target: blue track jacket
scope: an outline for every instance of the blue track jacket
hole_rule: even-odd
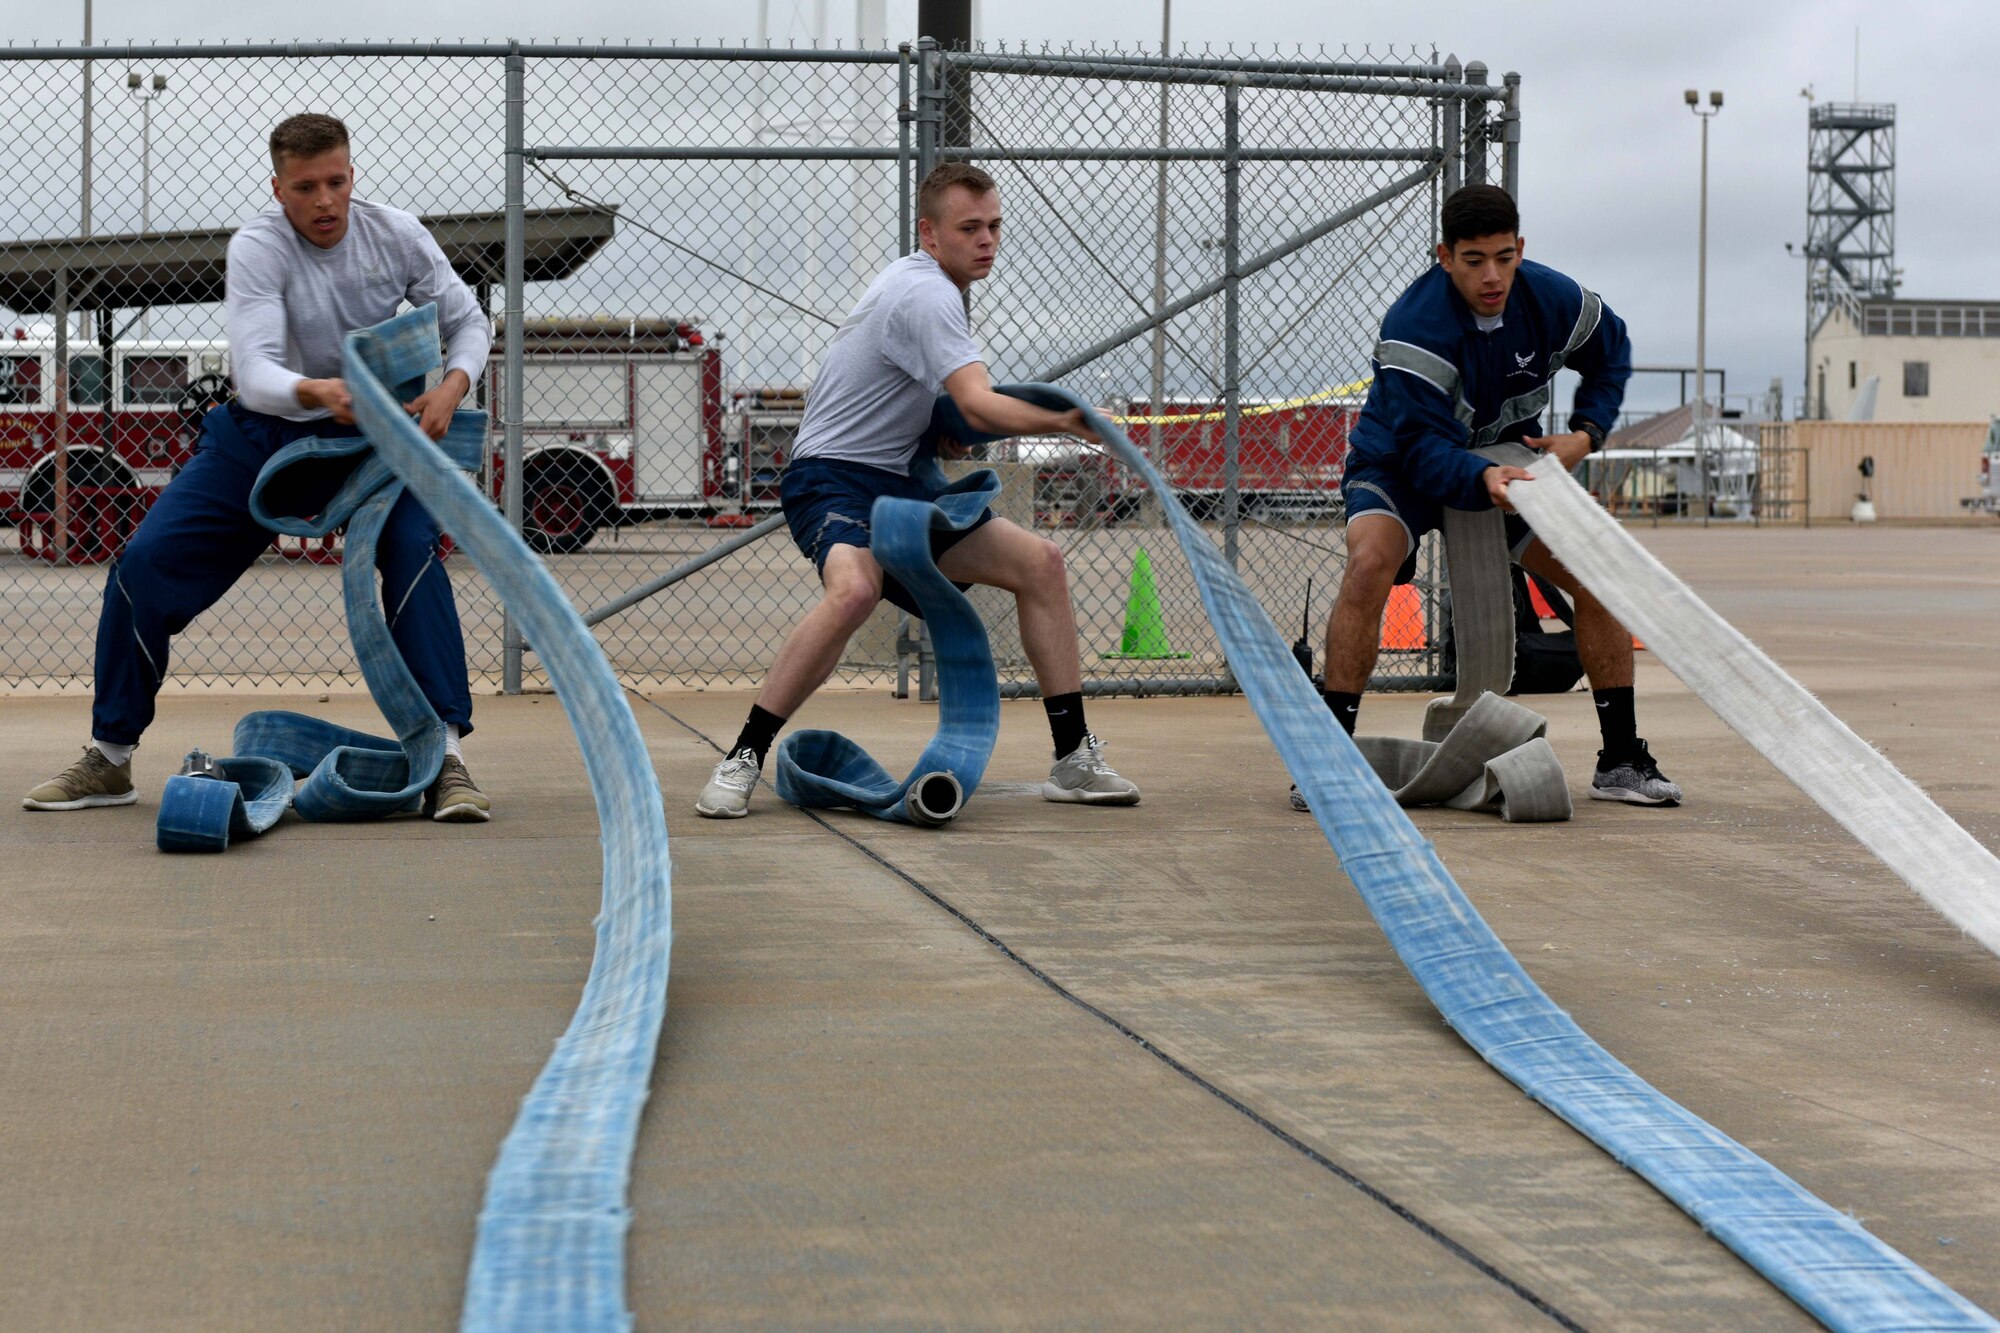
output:
[[[1397,470],[1420,493],[1448,507],[1471,511],[1491,507],[1481,476],[1490,463],[1468,451],[1498,442],[1538,438],[1557,370],[1567,367],[1582,374],[1568,428],[1587,421],[1607,431],[1614,425],[1631,371],[1630,343],[1623,322],[1596,296],[1567,275],[1523,259],[1497,329],[1485,334],[1441,267],[1434,267],[1405,290],[1385,316],[1374,360],[1375,378],[1350,440],[1350,457],[1369,466]]]

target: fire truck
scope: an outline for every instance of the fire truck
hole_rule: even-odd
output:
[[[1341,511],[1340,482],[1344,468],[1349,431],[1360,408],[1360,398],[1343,394],[1279,401],[1244,400],[1239,407],[1237,486],[1242,514],[1253,519],[1303,519],[1337,517]],[[1169,484],[1199,521],[1219,517],[1224,499],[1227,467],[1224,406],[1209,400],[1173,400],[1156,412],[1145,400],[1127,400],[1117,414],[1129,438],[1156,461]],[[1036,466],[1038,520],[1049,526],[1119,521],[1138,512],[1143,497],[1137,478],[1103,452],[1064,437],[1039,437],[1015,442],[1012,457]]]
[[[742,432],[726,430],[722,362],[718,344],[689,319],[605,317],[528,319],[524,325],[523,536],[539,551],[558,554],[580,550],[603,527],[666,514],[711,515],[740,502],[744,473],[740,454],[729,447]],[[489,365],[484,402],[501,405],[503,361],[497,349]],[[498,429],[490,453],[492,492],[497,499],[505,486]]]
[[[602,528],[664,513],[707,515],[739,508],[749,469],[741,450],[747,431],[740,412],[726,423],[721,360],[715,341],[685,319],[601,318],[528,320],[524,341],[524,537],[548,554],[578,551]],[[115,557],[159,492],[192,453],[205,411],[229,398],[227,347],[220,341],[141,339],[106,349],[73,340],[70,352],[66,461],[68,540],[58,541],[54,338],[19,329],[0,348],[0,518],[14,525],[24,554],[86,564]],[[497,348],[476,394],[480,406],[500,405],[503,358]],[[494,428],[485,479],[497,503],[505,483],[500,430]]]
[[[70,525],[66,543],[56,539],[57,482],[54,341],[16,328],[11,340],[0,344],[0,515],[18,527],[23,552],[52,559],[61,550],[71,562],[98,562],[117,554],[159,491],[191,453],[200,418],[211,404],[228,396],[226,349],[220,343],[141,339],[110,350],[73,341],[69,364],[66,465]]]
[[[1239,412],[1238,488],[1245,514],[1255,518],[1305,518],[1338,515],[1348,433],[1361,404],[1358,385],[1300,400],[1245,400]],[[1137,479],[1103,452],[1064,436],[1021,437],[990,447],[988,455],[1035,467],[1037,520],[1043,527],[1120,521],[1138,512],[1142,501]],[[1221,510],[1226,467],[1223,405],[1207,400],[1175,400],[1154,414],[1144,400],[1128,400],[1116,408],[1128,434],[1142,448],[1156,451],[1166,478],[1199,519],[1214,518]],[[787,386],[737,390],[725,423],[724,488],[746,510],[777,507],[779,479],[802,420],[806,389]]]

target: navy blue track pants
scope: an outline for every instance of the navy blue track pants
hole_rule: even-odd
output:
[[[108,574],[96,643],[92,737],[116,744],[136,744],[154,715],[156,695],[168,668],[169,639],[220,598],[271,544],[273,535],[251,516],[248,498],[259,471],[277,450],[301,437],[351,435],[354,431],[326,421],[293,422],[230,405],[210,412],[196,453],[160,495]],[[443,721],[471,731],[471,705],[462,632],[450,580],[437,556],[441,530],[410,494],[403,495],[389,514],[377,551],[383,605],[395,640],[419,687]],[[325,494],[305,497],[295,512],[310,513],[335,493],[345,476],[331,471],[321,479]]]

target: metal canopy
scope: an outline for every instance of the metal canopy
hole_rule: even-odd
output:
[[[55,313],[62,287],[68,289],[67,309],[122,309],[219,302],[223,295],[227,244],[235,228],[118,234],[0,243],[0,304],[22,315]],[[525,280],[546,281],[569,277],[613,237],[615,218],[598,208],[525,210]],[[475,287],[499,282],[504,274],[505,212],[490,211],[428,215],[421,218],[460,277]]]

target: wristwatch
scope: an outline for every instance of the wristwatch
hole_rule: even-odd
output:
[[[1573,421],[1573,429],[1584,433],[1589,437],[1591,453],[1595,454],[1603,448],[1606,436],[1604,429],[1595,423],[1585,419],[1578,418]]]

